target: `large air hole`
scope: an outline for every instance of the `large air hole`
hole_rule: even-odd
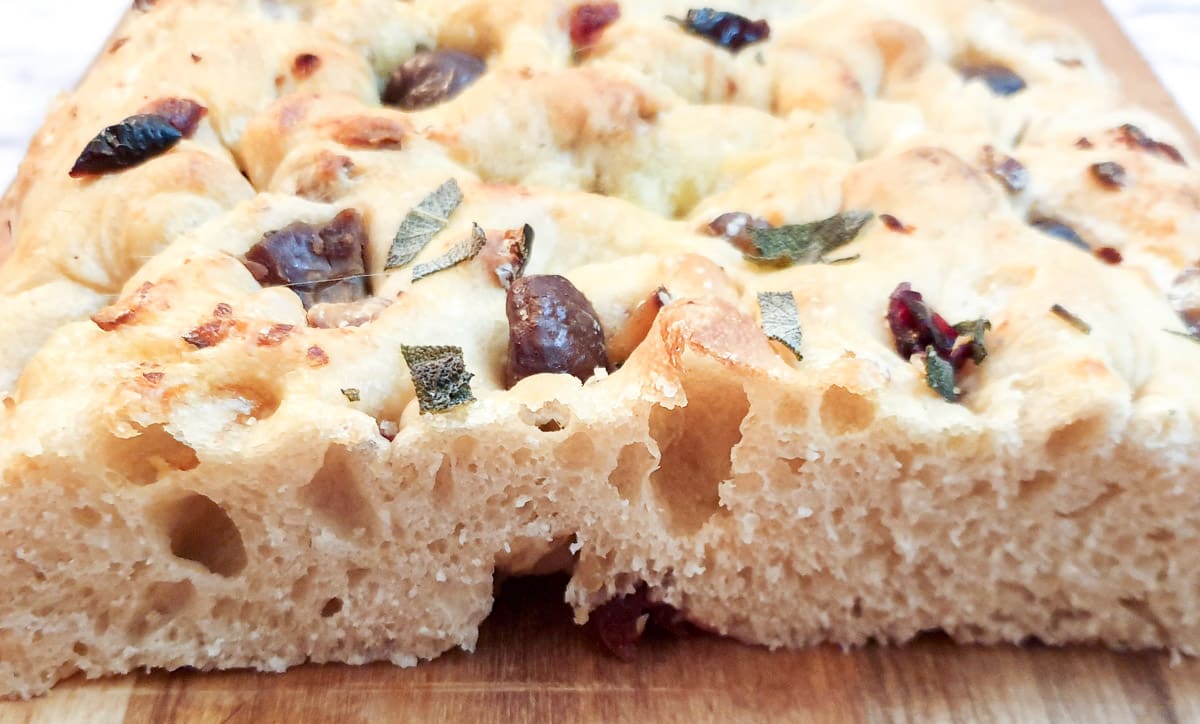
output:
[[[377,524],[377,517],[374,508],[361,489],[361,485],[354,471],[353,454],[343,446],[334,444],[329,446],[325,454],[323,464],[310,483],[300,490],[299,497],[304,504],[312,510],[317,520],[332,529],[339,537],[348,538],[358,535],[373,535]]]
[[[531,410],[523,407],[519,414],[520,418],[529,425],[537,428],[543,432],[550,433],[562,431],[569,425],[571,418],[570,409],[555,401],[549,401],[536,410]]]
[[[107,445],[106,456],[110,467],[121,472],[126,479],[137,485],[148,485],[156,482],[170,472],[192,470],[200,464],[193,448],[178,440],[159,423],[147,426],[133,425],[139,434],[129,438],[112,437]]]
[[[432,495],[434,502],[438,504],[448,502],[453,495],[454,491],[454,479],[452,462],[449,456],[443,456],[442,462],[435,474],[434,484],[432,490]]]
[[[877,409],[876,401],[840,386],[833,385],[823,395],[819,413],[822,426],[827,433],[836,436],[860,432],[869,427],[874,421]]]
[[[343,602],[341,598],[334,597],[327,600],[323,606],[320,613],[321,617],[326,618],[330,617],[340,612],[343,607]]]
[[[246,567],[247,559],[243,541],[238,527],[223,508],[211,499],[198,493],[192,493],[167,505],[162,512],[162,520],[170,545],[171,552],[177,557],[198,563],[211,572],[226,577],[237,575]]]
[[[1107,431],[1107,423],[1102,417],[1080,418],[1053,431],[1048,438],[1045,446],[1048,457],[1059,458],[1071,453],[1090,452],[1100,444]]]
[[[314,584],[318,577],[318,573],[316,567],[309,567],[304,574],[300,578],[296,579],[291,588],[290,597],[293,601],[300,601],[306,599],[313,588]]]
[[[660,450],[659,467],[649,477],[661,515],[675,534],[688,534],[697,531],[720,507],[718,485],[731,477],[733,447],[741,440],[741,423],[749,411],[749,402],[742,387],[715,369],[707,373],[693,372],[683,382],[686,405],[672,409],[656,406],[650,414],[650,432]]]
[[[250,380],[242,384],[230,385],[214,390],[218,397],[232,399],[236,413],[236,421],[241,424],[253,424],[271,417],[277,410],[282,401],[272,385],[264,381]]]
[[[556,447],[554,455],[557,462],[564,470],[578,470],[585,469],[594,465],[596,456],[596,448],[591,435],[585,432],[580,432],[571,435]]]
[[[639,498],[644,485],[655,467],[655,458],[644,444],[632,443],[627,445],[620,451],[616,465],[609,475],[608,482],[615,487],[622,498],[632,502]]]

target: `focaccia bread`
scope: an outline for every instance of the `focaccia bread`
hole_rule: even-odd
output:
[[[628,655],[644,624],[691,625],[769,647],[897,641],[940,627],[962,642],[1097,642],[1200,652],[1200,385],[1200,179],[1176,130],[1126,104],[1084,40],[1020,6],[982,0],[730,0],[714,12],[664,0],[580,4],[557,0],[144,0],[131,12],[85,81],[53,108],[2,208],[11,238],[0,271],[0,389],[0,694],[28,697],[79,671],[90,678],[149,666],[280,670],[308,661],[417,663],[455,647],[471,650],[502,576],[569,570],[568,600],[618,654]]]

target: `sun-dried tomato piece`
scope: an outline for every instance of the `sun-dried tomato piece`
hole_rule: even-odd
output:
[[[355,209],[346,209],[325,225],[319,226],[297,222],[268,234],[245,254],[245,264],[259,282],[265,285],[286,285],[299,296],[306,309],[318,303],[351,302],[364,298],[367,294],[364,256],[368,238],[360,216]]]
[[[770,25],[765,19],[753,20],[733,12],[719,11],[712,8],[689,9],[684,19],[669,18],[690,33],[706,39],[715,44],[736,53],[748,46],[767,40],[770,35]]]
[[[1089,171],[1093,178],[1104,187],[1110,190],[1118,190],[1125,187],[1128,183],[1128,174],[1126,170],[1121,164],[1113,162],[1104,162],[1091,165]]]
[[[707,230],[715,236],[723,237],[744,254],[756,254],[758,250],[749,233],[750,229],[766,229],[771,228],[771,224],[767,221],[744,212],[729,212],[720,215],[707,225]]]
[[[303,79],[309,77],[319,69],[322,63],[320,56],[308,52],[299,54],[293,59],[292,68],[292,73],[294,77]]]
[[[962,76],[967,80],[981,79],[995,95],[1004,96],[1010,96],[1020,92],[1027,87],[1025,80],[1011,68],[998,63],[966,64],[959,69]]]
[[[920,293],[913,291],[910,284],[904,283],[898,286],[889,299],[888,320],[898,354],[905,359],[932,346],[941,354],[948,356],[953,348],[958,335],[954,327],[929,307]]]
[[[634,592],[613,599],[601,605],[590,613],[589,622],[602,645],[615,656],[625,661],[631,661],[636,657],[637,645],[648,628],[655,628],[675,636],[682,636],[692,632],[694,628],[683,613],[671,605],[650,600],[648,588],[645,583],[639,583]]]
[[[568,19],[569,34],[573,48],[577,51],[588,48],[596,43],[606,28],[617,21],[620,16],[620,5],[616,2],[604,2],[600,3],[584,3],[572,7]]]
[[[915,227],[905,224],[895,216],[890,214],[881,214],[879,218],[886,228],[894,232],[909,235],[915,231]]]
[[[598,316],[589,300],[566,278],[556,275],[521,276],[512,282],[507,295],[507,315],[509,323],[509,342],[505,384],[510,388],[525,377],[541,373],[568,373],[585,382],[597,369],[609,367],[604,334]]]
[[[1111,265],[1120,265],[1123,261],[1123,256],[1120,251],[1112,247],[1102,247],[1094,251],[1096,257]]]
[[[955,371],[960,370],[969,358],[980,362],[988,355],[982,343],[984,331],[991,326],[984,319],[952,326],[925,302],[922,295],[912,290],[908,283],[902,283],[892,294],[889,301],[888,320],[895,341],[897,352],[905,359],[931,348],[952,365]]]
[[[955,383],[956,377],[970,359],[979,365],[989,356],[984,341],[985,333],[992,328],[987,319],[976,319],[951,326],[924,301],[922,295],[912,289],[910,283],[902,283],[894,290],[889,299],[887,317],[898,354],[907,361],[917,354],[925,355],[926,379],[928,385],[950,402],[958,401],[958,393]]]
[[[170,97],[158,99],[145,107],[144,112],[162,117],[182,134],[185,139],[193,136],[200,121],[208,114],[208,109],[195,101],[185,98]]]
[[[179,142],[183,135],[167,118],[154,114],[137,114],[106,128],[85,146],[69,173],[72,178],[77,178],[100,175],[136,166],[166,152]]]
[[[1177,148],[1169,144],[1155,140],[1138,127],[1132,124],[1125,124],[1116,129],[1118,141],[1129,148],[1144,150],[1180,165],[1187,165],[1185,158]]]
[[[420,51],[392,72],[382,98],[384,103],[406,110],[421,110],[453,98],[478,79],[487,70],[484,59],[467,53],[453,50]]]

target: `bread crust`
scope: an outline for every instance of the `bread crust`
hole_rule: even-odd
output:
[[[564,2],[164,0],[124,21],[113,47],[51,113],[0,212],[12,225],[11,249],[0,271],[0,322],[8,340],[0,362],[0,694],[35,696],[76,671],[92,678],[148,666],[279,670],[311,660],[408,664],[474,645],[499,577],[564,565],[573,574],[566,595],[579,619],[640,585],[705,629],[770,647],[900,641],[936,627],[965,642],[1100,642],[1120,648],[1200,649],[1200,519],[1197,515],[1200,345],[1166,331],[1183,329],[1166,296],[1177,275],[1200,260],[1200,177],[1193,168],[1129,143],[1116,130],[1128,122],[1193,159],[1169,125],[1126,106],[1085,42],[1059,25],[1005,3],[955,0],[832,4],[731,1],[728,9],[771,20],[771,41],[735,54],[664,23],[665,2],[623,3],[621,18],[582,54],[571,49]],[[487,253],[413,283],[411,269],[385,270],[392,240],[409,210],[451,177],[464,198],[415,263],[442,256],[479,224],[494,235],[529,224],[537,234],[525,274],[563,274],[587,297],[622,359],[583,382],[569,375],[535,374],[505,390],[506,296]],[[262,286],[242,259],[266,235],[297,223],[321,226],[351,207],[362,215],[372,302],[361,309],[310,312],[286,286]],[[953,320],[990,319],[987,361],[966,366],[956,404],[930,390],[923,365],[899,356],[886,317],[889,293],[905,281]],[[82,181],[66,176],[81,147],[98,131],[163,96],[193,99],[209,111],[192,137],[137,168]],[[705,229],[717,215],[740,210],[775,225],[808,223],[849,209],[883,214],[837,252],[851,261],[765,267]],[[452,101],[410,113],[380,106],[378,91],[390,71],[421,47],[448,47],[487,57],[488,71]],[[461,347],[475,401],[440,414],[421,414],[402,345]],[[802,360],[764,334],[758,293],[791,292],[803,330]],[[1027,90],[1000,98],[958,68],[987,61],[1018,71]],[[1029,225],[1042,216],[1070,225],[1091,244],[1120,251],[1116,267]],[[1090,166],[1118,162],[1133,180],[1121,190],[1098,185]],[[993,172],[996,153],[1019,160],[1030,180],[1018,188]],[[1089,324],[1086,335],[1049,311],[1057,304]]]

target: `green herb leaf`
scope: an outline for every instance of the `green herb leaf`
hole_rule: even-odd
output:
[[[762,318],[762,327],[768,338],[777,341],[789,349],[799,361],[803,359],[800,349],[802,342],[802,331],[799,320],[797,307],[794,295],[790,292],[759,292],[757,296]]]
[[[356,388],[342,388],[341,392],[349,402],[359,402],[361,398],[360,391]]]
[[[469,382],[474,376],[466,370],[461,347],[453,346],[414,346],[402,345],[401,350],[411,374],[422,414],[442,412],[475,400]]]
[[[746,228],[746,232],[758,253],[745,255],[750,260],[786,266],[797,264],[809,264],[821,262],[828,253],[847,244],[856,238],[862,229],[873,217],[872,212],[858,211],[846,211],[826,219],[801,225],[789,225],[772,228]]]
[[[938,355],[936,349],[932,346],[928,346],[925,351],[925,365],[926,381],[928,386],[949,402],[956,402],[958,398],[958,392],[956,387],[955,372],[952,364]]]
[[[984,318],[974,320],[964,321],[953,326],[959,337],[955,343],[956,347],[961,344],[971,344],[971,357],[978,366],[987,358],[988,354],[985,344],[985,335],[992,327],[990,321]]]
[[[1200,336],[1177,330],[1164,329],[1169,334],[1183,338],[1193,342],[1193,343],[1200,344]]]
[[[487,240],[485,232],[478,224],[473,224],[471,237],[457,243],[442,255],[428,262],[421,263],[413,267],[412,278],[414,282],[433,274],[450,268],[462,262],[472,259],[479,254]]]
[[[1092,330],[1091,326],[1080,318],[1059,304],[1054,304],[1050,310],[1051,312],[1083,334],[1090,334]]]
[[[841,257],[833,259],[827,259],[824,263],[831,266],[849,264],[861,260],[861,254],[855,254],[845,257]]]
[[[423,199],[417,206],[410,210],[401,224],[393,240],[385,265],[385,272],[408,265],[432,239],[439,232],[447,225],[449,217],[462,201],[463,195],[455,179],[451,178],[445,182]]]

